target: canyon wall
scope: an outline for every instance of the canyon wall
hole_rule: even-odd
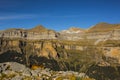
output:
[[[81,31],[81,33],[79,29],[79,32],[66,30],[66,32],[64,31],[65,32],[60,31],[62,32],[56,32],[51,30],[41,31],[43,32],[39,31],[39,32],[24,30],[20,29],[10,29],[12,30],[8,30],[0,31],[0,37],[9,38],[19,38],[24,39],[22,38],[27,39],[35,40],[48,39],[54,39],[63,40],[67,40],[76,41],[86,39],[93,39],[97,40],[100,39],[104,39],[119,40],[120,38],[120,29],[117,29],[105,32],[89,32]]]

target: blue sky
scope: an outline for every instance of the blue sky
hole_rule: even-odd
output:
[[[26,28],[26,29],[34,27],[38,25],[42,25],[49,29],[51,29],[59,31],[64,29],[68,29],[69,27],[73,27],[88,28],[100,22],[116,23],[120,23],[120,0],[0,0],[0,30],[6,29],[9,28]]]

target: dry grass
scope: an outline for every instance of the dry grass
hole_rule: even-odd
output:
[[[100,23],[98,24],[97,24],[89,29],[88,32],[103,32],[110,31],[116,29],[120,29],[120,24],[112,24],[104,23]]]

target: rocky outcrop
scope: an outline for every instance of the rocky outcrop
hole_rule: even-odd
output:
[[[13,50],[14,51],[18,51],[16,52],[21,53],[21,51],[20,46],[19,48],[20,42],[18,40],[4,39],[0,39],[0,44],[1,42],[0,47],[0,54],[1,54],[7,51],[12,51]]]
[[[115,59],[119,61],[116,61],[116,63],[120,63],[120,47],[103,47],[103,52],[106,57],[110,57]]]
[[[70,79],[68,80],[72,79],[76,80],[77,79],[85,79],[96,80],[92,78],[90,78],[84,73],[80,73],[72,71],[65,71],[67,72],[63,71],[56,71],[56,72],[49,69],[48,68],[44,69],[40,68],[40,67],[37,69],[33,70],[29,68],[28,68],[25,66],[21,64],[14,62],[8,62],[4,63],[0,63],[0,79],[3,80],[51,80],[66,79]]]
[[[42,47],[43,46],[40,52],[40,55],[45,57],[50,58],[51,57],[55,59],[56,57],[57,59],[57,54],[58,54],[56,50],[55,49],[55,48],[51,42],[47,42],[43,43]]]
[[[9,30],[0,31],[0,37],[13,38],[24,38],[26,34],[25,30],[21,29],[7,29]]]

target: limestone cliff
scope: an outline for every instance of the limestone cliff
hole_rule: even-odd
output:
[[[9,38],[19,38],[24,39],[22,38],[27,39],[33,39],[37,40],[44,39],[56,39],[56,37],[57,33],[53,30],[51,30],[47,29],[42,26],[37,26],[34,28],[26,30],[22,29],[11,29],[0,31],[0,37]]]
[[[59,38],[59,39],[68,40],[76,41],[84,38],[83,37],[83,36],[85,32],[85,30],[83,29],[73,27],[71,28],[67,29],[69,30],[63,30],[58,33],[60,33]]]
[[[53,39],[64,40],[77,41],[87,39],[93,40],[97,40],[102,39],[102,40],[106,39],[115,40],[120,40],[119,35],[120,37],[120,24],[112,24],[104,23],[101,23],[97,24],[94,26],[86,30],[85,30],[78,28],[71,28],[67,30],[62,30],[64,31],[57,32],[53,30],[50,30],[40,25],[35,27],[35,28],[30,29],[26,30],[22,29],[11,29],[0,31],[0,37],[7,38],[18,38],[31,40],[35,40],[50,39],[48,40]]]

